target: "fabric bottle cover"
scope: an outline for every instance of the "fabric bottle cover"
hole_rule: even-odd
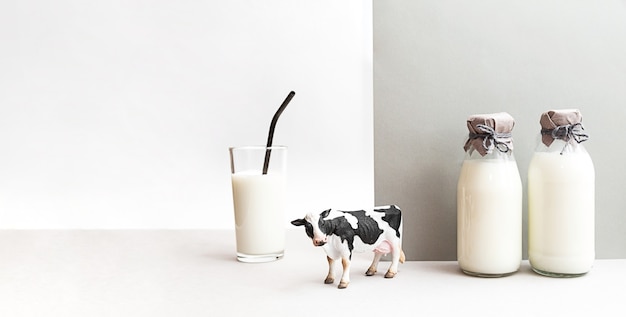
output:
[[[476,150],[483,156],[492,153],[493,149],[497,149],[501,152],[505,153],[513,150],[512,133],[511,133],[515,123],[514,118],[509,114],[505,112],[473,115],[467,119],[467,125],[469,132],[468,139],[463,147],[466,152],[472,147]]]
[[[573,140],[579,143],[585,141],[590,137],[585,133],[583,131],[584,129],[582,125],[582,116],[579,110],[575,109],[569,109],[565,110],[552,110],[545,112],[541,115],[540,122],[542,128],[541,132],[542,138],[542,143],[549,147],[555,139],[559,139],[568,143]]]

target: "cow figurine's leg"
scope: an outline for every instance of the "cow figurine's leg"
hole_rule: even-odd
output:
[[[405,259],[405,257],[404,253],[401,248],[400,243],[396,244],[392,250],[392,259],[391,264],[386,274],[385,273],[385,278],[392,278],[397,274],[398,268],[399,263],[404,263]]]
[[[374,254],[374,258],[370,266],[366,272],[365,275],[368,276],[373,276],[377,271],[377,267],[379,262],[383,255],[383,253],[375,251],[374,250],[375,256]]]
[[[329,269],[328,274],[324,281],[325,284],[330,284],[334,283],[334,260],[328,256],[327,255],[327,260],[329,265]]]
[[[338,286],[339,289],[345,289],[348,285],[350,282],[350,277],[349,279],[350,271],[350,259],[351,258],[343,256],[345,257],[342,257],[342,261],[343,273],[340,282]]]

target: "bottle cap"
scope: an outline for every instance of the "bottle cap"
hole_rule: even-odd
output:
[[[476,150],[483,156],[490,153],[495,149],[505,153],[513,150],[512,133],[511,133],[515,123],[514,118],[509,114],[505,112],[473,115],[467,119],[467,125],[469,132],[468,139],[464,146],[464,150],[467,151],[472,148]]]
[[[579,110],[575,109],[568,109],[564,110],[551,110],[543,113],[540,119],[542,139],[542,143],[549,147],[555,139],[559,139],[569,143],[572,139],[578,143],[585,141],[590,137],[585,133],[583,131],[584,129],[582,125],[582,116]]]

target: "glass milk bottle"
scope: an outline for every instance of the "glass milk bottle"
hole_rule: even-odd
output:
[[[533,270],[539,274],[556,277],[571,277],[583,275],[591,269],[595,256],[595,218],[595,173],[593,163],[589,155],[581,143],[589,138],[583,130],[581,113],[577,110],[557,110],[543,113],[540,120],[541,128],[541,139],[530,163],[528,174],[528,214],[529,261]]]
[[[509,275],[519,270],[522,258],[522,183],[513,153],[512,131],[515,120],[507,113],[501,113],[477,115],[470,116],[467,121],[469,136],[464,148],[466,152],[465,159],[462,165],[457,188],[457,256],[460,269],[468,275],[486,277],[499,277]]]

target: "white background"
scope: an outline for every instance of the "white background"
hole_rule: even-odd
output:
[[[265,143],[271,117],[290,89],[298,93],[279,121],[274,142],[290,146],[290,218],[311,210],[368,207],[374,203],[373,161],[376,157],[376,204],[398,203],[405,213],[405,250],[408,259],[453,260],[456,252],[455,189],[466,132],[464,121],[469,114],[506,111],[515,116],[515,152],[523,182],[536,139],[539,114],[549,108],[580,107],[591,139],[585,143],[596,164],[597,183],[596,244],[599,258],[626,258],[626,207],[623,123],[626,111],[626,4],[624,0],[575,1],[565,0],[464,1],[452,0],[390,0],[373,2],[357,0],[184,1],[72,1],[12,0],[0,2],[0,228],[233,228],[227,146]],[[373,156],[372,95],[376,104],[375,152]]]
[[[324,208],[361,208],[373,205],[372,10],[369,1],[293,1],[289,0],[183,1],[56,1],[27,0],[0,2],[0,228],[234,228],[227,147],[235,145],[265,144],[271,117],[291,89],[297,93],[279,121],[273,143],[289,146],[289,219]]]

